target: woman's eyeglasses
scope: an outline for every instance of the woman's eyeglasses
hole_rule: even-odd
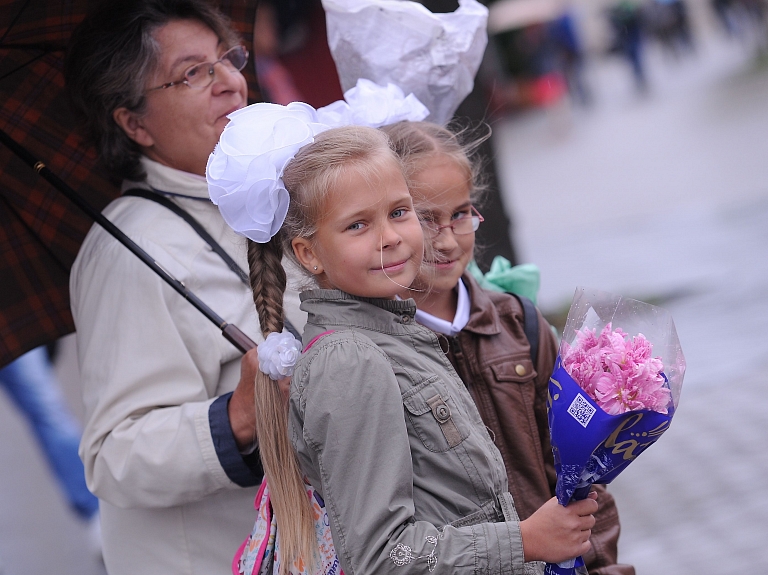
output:
[[[217,60],[213,62],[205,62],[192,66],[185,71],[184,78],[176,81],[170,82],[148,89],[147,92],[156,90],[165,89],[177,85],[184,84],[191,88],[198,89],[208,87],[213,82],[215,75],[215,64],[222,64],[227,71],[232,73],[241,71],[245,66],[248,60],[249,53],[245,47],[240,45],[232,48],[227,51]]]
[[[484,221],[483,217],[472,205],[471,209],[472,215],[464,213],[449,223],[450,224],[440,225],[433,220],[427,219],[421,220],[426,231],[433,237],[437,237],[444,228],[451,228],[454,235],[464,235],[476,232],[478,230],[480,223]]]

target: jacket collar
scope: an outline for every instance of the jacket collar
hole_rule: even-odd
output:
[[[414,299],[400,300],[392,300],[358,297],[339,290],[315,289],[300,293],[301,309],[309,313],[308,322],[324,326],[354,326],[375,331],[390,333],[406,333],[411,325],[415,325],[414,319],[416,308]]]
[[[470,316],[469,321],[463,330],[480,335],[498,335],[501,331],[501,324],[499,314],[488,293],[482,289],[470,273],[465,272],[462,277],[469,293],[470,303]]]
[[[158,190],[162,192],[178,193],[198,199],[209,199],[208,186],[205,177],[175,169],[164,165],[142,156],[140,160],[143,168],[146,172],[146,180],[142,182],[123,181],[122,191],[134,188],[146,188]]]

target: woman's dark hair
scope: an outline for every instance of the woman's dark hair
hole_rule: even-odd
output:
[[[95,145],[102,160],[114,175],[136,181],[144,180],[145,175],[140,164],[140,149],[113,120],[113,111],[122,107],[140,114],[146,109],[145,85],[148,78],[159,62],[159,47],[154,38],[155,31],[169,22],[177,20],[196,20],[210,28],[227,47],[238,44],[239,40],[226,18],[205,0],[121,0],[117,2],[107,0],[101,2],[74,31],[67,52],[64,75],[71,108],[89,141]]]

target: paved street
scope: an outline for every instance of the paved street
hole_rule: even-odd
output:
[[[515,240],[522,260],[538,263],[542,271],[541,308],[551,311],[567,308],[577,284],[634,297],[659,301],[672,312],[688,365],[680,406],[670,430],[609,487],[617,498],[622,520],[621,559],[636,566],[638,575],[730,575],[768,572],[768,493],[768,455],[758,447],[768,438],[764,369],[768,359],[765,331],[768,309],[768,68],[755,69],[749,51],[712,35],[694,58],[671,61],[653,53],[650,63],[651,94],[641,98],[632,93],[629,75],[619,61],[607,62],[590,70],[598,102],[592,111],[557,109],[510,118],[496,127],[495,142],[508,203],[514,213]]]
[[[768,69],[753,66],[750,50],[712,34],[701,42],[697,54],[676,61],[654,52],[649,63],[651,92],[643,98],[632,93],[630,74],[619,61],[599,61],[588,70],[597,101],[590,111],[563,107],[519,115],[496,125],[494,138],[508,204],[513,212],[515,240],[522,260],[538,263],[542,271],[540,306],[548,312],[566,308],[577,284],[662,302],[672,312],[689,365],[679,410],[670,430],[611,486],[622,515],[621,559],[636,566],[639,575],[730,575],[768,572],[768,481],[768,454],[759,448],[768,438],[763,368],[768,362],[765,328],[768,302]],[[86,529],[67,509],[29,432],[4,395],[0,394],[0,557],[7,575],[103,575],[104,569],[89,550]],[[73,364],[73,340],[67,339],[58,368],[75,413],[82,413]]]

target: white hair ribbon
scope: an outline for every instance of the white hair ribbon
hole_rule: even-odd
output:
[[[259,243],[266,243],[279,231],[287,213],[290,198],[282,180],[283,171],[288,163],[302,147],[313,142],[316,135],[331,128],[352,125],[378,127],[404,120],[419,121],[427,117],[430,111],[412,94],[405,96],[400,88],[390,83],[385,87],[361,78],[355,87],[344,93],[345,99],[316,110],[307,104],[296,102],[285,106],[266,103],[257,103],[234,112],[228,116],[230,120],[208,161],[206,170],[210,199],[218,206],[224,220],[237,233]]]

